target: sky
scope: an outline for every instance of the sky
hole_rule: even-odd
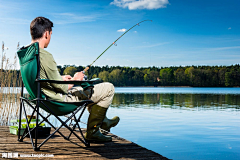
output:
[[[141,67],[155,66],[160,67],[202,65],[226,65],[239,64],[240,58],[240,0],[234,0],[151,0],[65,0],[36,0],[32,1],[28,0],[0,0],[0,43],[4,42],[6,56],[12,60],[17,50],[17,45],[19,41],[20,46],[28,45],[31,41],[29,28],[31,22],[35,17],[42,16],[50,19],[54,24],[52,38],[49,47],[45,49],[50,52],[53,56],[58,65],[81,65],[85,66],[92,63],[100,54],[126,30],[141,21],[146,20],[152,20],[152,22],[146,21],[135,27],[126,34],[117,42],[117,46],[113,46],[100,57],[94,64],[98,66],[118,66]]]

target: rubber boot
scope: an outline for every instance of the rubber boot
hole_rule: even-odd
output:
[[[102,134],[99,130],[99,128],[101,125],[104,119],[106,114],[107,108],[104,108],[99,106],[95,104],[94,104],[91,109],[91,111],[88,120],[87,126],[87,130],[85,136],[86,140],[90,142],[107,142],[112,141],[112,140],[111,136],[106,136]]]
[[[102,124],[100,128],[101,128],[109,132],[110,132],[110,129],[111,127],[115,127],[118,123],[120,120],[121,119],[117,116],[113,117],[115,118],[109,119],[105,116],[105,117]]]
[[[115,118],[109,119],[105,116],[104,120],[103,121],[101,126],[100,127],[100,128],[105,130],[106,131],[110,132],[110,128],[115,127],[117,125],[120,120],[121,119],[117,116],[113,117]],[[89,105],[87,109],[88,109],[89,113],[91,112],[92,105]]]

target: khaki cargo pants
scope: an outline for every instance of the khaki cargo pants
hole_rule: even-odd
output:
[[[102,107],[107,108],[109,107],[112,102],[115,90],[113,84],[112,84],[108,82],[103,82],[105,83],[101,83],[94,85],[92,97],[89,99],[91,100],[96,104]],[[72,87],[68,92],[68,94],[65,99],[66,102],[74,102],[83,100],[87,100],[90,98],[88,98],[91,93],[90,90],[83,91],[83,88],[81,87]]]

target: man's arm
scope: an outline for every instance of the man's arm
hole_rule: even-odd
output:
[[[74,77],[72,77],[69,75],[60,76],[62,77],[64,81],[78,80],[82,81],[85,75],[84,76],[83,72],[76,72],[74,75]],[[74,86],[71,84],[68,85],[68,90],[72,88]]]
[[[64,81],[68,81],[72,79],[73,78],[69,75],[63,75],[65,76],[61,76]],[[72,88],[74,86],[72,84],[68,84],[68,90]]]
[[[60,77],[64,78],[62,79],[65,81],[71,80],[73,78],[69,75],[65,75]]]

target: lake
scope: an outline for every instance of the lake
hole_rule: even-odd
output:
[[[240,160],[240,88],[196,88],[166,87],[162,88],[158,87],[154,88],[121,88],[116,88],[116,94],[114,98],[112,106],[107,113],[109,117],[117,115],[121,118],[119,125],[112,130],[113,133],[132,141],[142,146],[159,153],[166,157],[176,160],[184,160],[188,159],[201,160],[215,159],[224,160],[228,159],[235,160]]]
[[[180,87],[155,87],[151,88],[125,87],[116,87],[113,102],[107,113],[108,118],[118,115],[121,119],[119,124],[111,130],[112,133],[129,140],[171,159],[178,160],[194,159],[195,160],[208,160],[213,159],[224,160],[228,159],[235,160],[240,160],[240,88],[202,88]],[[89,114],[87,112],[82,116],[85,123]],[[86,125],[81,126],[86,128]]]

